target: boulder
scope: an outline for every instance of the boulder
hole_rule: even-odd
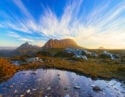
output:
[[[63,97],[71,97],[69,96],[71,95],[67,94]]]
[[[98,86],[94,86],[93,89],[94,91],[99,92],[103,90]]]
[[[113,54],[110,53],[106,51],[105,50],[102,54],[101,53],[99,57],[106,59],[107,58],[114,60],[115,59]]]
[[[74,89],[80,89],[80,86],[74,86]]]
[[[32,91],[29,89],[25,92],[30,93]]]
[[[104,58],[109,58],[113,60],[121,59],[119,58],[121,57],[117,54],[113,54],[106,51],[105,51],[100,55]]]
[[[88,60],[87,56],[83,55],[85,56],[82,56],[83,60]]]

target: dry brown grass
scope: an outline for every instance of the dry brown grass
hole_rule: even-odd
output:
[[[41,63],[39,62],[38,62],[27,64],[21,66],[17,66],[10,64],[9,60],[8,59],[0,58],[0,78],[2,77],[11,76],[18,70],[30,69],[45,68],[53,68],[67,70],[76,72],[80,74],[82,74],[93,77],[94,78],[102,78],[109,79],[114,78],[125,81],[125,76],[124,78],[125,72],[125,65],[115,64],[116,63],[112,64],[105,64],[105,63],[94,60],[85,61],[81,60],[73,61],[75,60],[71,61],[70,61],[65,58],[59,58],[43,56],[39,55],[39,57],[43,59],[45,61]],[[19,57],[18,59],[20,59]]]
[[[23,67],[26,69],[32,68],[33,69],[41,67],[48,68],[54,68],[66,70],[77,72],[77,73],[86,75],[90,76],[94,78],[103,78],[107,79],[116,78],[120,80],[124,80],[125,82],[125,76],[124,78],[125,72],[125,65],[113,64],[109,64],[99,63],[95,61],[69,61],[63,58],[64,59],[60,58],[49,57],[45,56],[47,57],[43,56],[38,56],[45,60],[49,60],[42,63],[35,63],[29,64]]]
[[[19,67],[12,64],[10,64],[10,60],[6,58],[0,58],[0,81],[1,81],[8,78],[14,74],[19,68]]]

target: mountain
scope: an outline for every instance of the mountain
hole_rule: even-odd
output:
[[[106,49],[102,46],[100,46],[99,49],[104,50],[102,49]]]
[[[15,50],[14,51],[15,56],[16,55],[20,55],[33,54],[39,51],[40,49],[40,47],[32,45],[27,42],[21,45]]]
[[[70,39],[65,39],[59,40],[55,39],[51,39],[47,41],[43,47],[43,49],[50,48],[69,48],[67,47],[75,48],[79,48],[81,46],[78,46],[76,42],[74,40]]]

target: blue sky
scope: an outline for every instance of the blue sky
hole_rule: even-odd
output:
[[[97,48],[101,46],[105,47],[106,48],[125,48],[125,0],[0,0],[0,47],[4,46],[8,46],[15,47],[27,41],[35,45],[37,45],[42,46],[48,39],[52,38],[56,39],[71,38],[75,40],[79,45],[89,48]]]

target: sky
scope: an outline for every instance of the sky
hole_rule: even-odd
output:
[[[113,49],[125,49],[125,0],[0,0],[0,47],[10,46],[11,47],[16,47],[20,45],[25,42],[28,42],[34,45],[42,46],[47,41],[51,38],[56,39],[60,39],[69,38],[73,39],[81,46],[88,48],[97,48],[101,47]]]

